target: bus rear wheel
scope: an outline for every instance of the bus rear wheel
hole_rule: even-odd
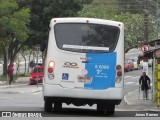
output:
[[[107,115],[114,115],[115,109],[115,105],[113,104],[109,104],[111,105],[107,105],[106,108]]]
[[[105,104],[107,105],[103,104],[97,104],[97,110],[99,114],[113,115],[114,115],[115,107],[115,105],[113,104]]]
[[[97,112],[100,114],[105,114],[105,106],[102,104],[97,104]]]
[[[45,101],[44,106],[44,110],[47,112],[51,112],[52,110],[52,105],[53,103],[50,99],[46,98]]]
[[[56,112],[60,112],[62,109],[62,102],[54,102],[54,111]]]

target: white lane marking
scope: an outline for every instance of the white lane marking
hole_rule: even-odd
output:
[[[124,76],[125,79],[130,78],[134,78],[132,79],[139,78],[141,77],[139,76]]]
[[[134,84],[136,82],[126,82],[128,83],[124,83],[127,84]]]
[[[126,85],[129,84],[127,85],[132,84],[139,85],[139,83],[133,82],[127,82],[125,83]],[[150,83],[151,86],[154,86],[152,85],[154,84]]]
[[[140,78],[142,76],[124,76],[124,79],[129,78],[134,78],[132,79],[136,78]],[[152,78],[152,76],[149,76],[149,78]]]
[[[140,76],[131,77],[134,79],[135,78],[140,78]]]
[[[37,95],[42,94],[42,91],[40,91],[32,93],[32,95]]]
[[[124,78],[129,78],[133,76],[131,76],[124,76]]]

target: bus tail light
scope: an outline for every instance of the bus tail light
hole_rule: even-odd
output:
[[[121,82],[122,76],[122,69],[121,65],[117,65],[116,68],[116,74],[117,76],[115,82],[116,80],[116,84],[117,83]]]
[[[54,74],[53,71],[54,73],[55,62],[54,61],[50,61],[48,67],[48,78],[50,79],[54,79]]]
[[[121,26],[120,22],[118,25],[119,26]]]
[[[117,74],[118,77],[121,77],[122,76],[122,72],[120,71],[118,71]]]
[[[55,64],[55,62],[51,61],[49,63],[49,67],[50,67],[54,68]]]
[[[116,68],[116,70],[121,70],[121,66],[119,65],[117,65]]]
[[[48,72],[51,73],[53,72],[53,68],[48,68]]]
[[[117,77],[115,81],[117,82],[115,83],[120,83],[121,79],[121,77]]]
[[[86,20],[86,23],[89,23],[89,20]]]

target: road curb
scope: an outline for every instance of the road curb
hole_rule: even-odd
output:
[[[4,85],[0,85],[0,88],[10,88],[14,87],[25,86],[29,84],[18,84],[12,85],[2,84]]]
[[[8,88],[6,90],[1,91],[1,93],[13,93],[14,95],[14,93],[18,94],[29,93],[29,94],[34,93],[34,94],[42,92],[42,87],[37,88],[33,88],[25,89],[20,91],[16,90],[17,91],[12,90],[14,91],[10,90],[7,90],[9,88],[15,89],[14,88],[14,87],[21,86],[28,86],[25,84],[20,84],[18,85],[12,85],[8,86],[10,85],[6,86],[0,86],[1,89],[6,88]]]
[[[124,101],[126,105],[132,105],[127,99],[125,95],[124,97]]]
[[[5,81],[0,81],[0,85],[7,84],[7,82]]]
[[[43,91],[42,90],[42,88],[39,88],[35,89],[27,91],[22,91],[18,93],[35,93]]]

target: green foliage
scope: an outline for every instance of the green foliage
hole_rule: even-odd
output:
[[[27,34],[28,30],[27,25],[29,21],[30,14],[29,13],[30,10],[27,8],[25,8],[19,9],[18,3],[17,5],[16,0],[0,0],[0,31],[0,40],[7,40],[3,42],[5,42],[11,40],[13,40],[15,38],[23,41],[27,39]]]
[[[0,45],[2,48],[4,59],[3,74],[6,74],[7,72],[7,58],[6,53],[5,46],[9,46],[8,51],[9,49],[9,59],[10,63],[13,63],[17,53],[23,47],[25,42],[28,37],[28,30],[29,32],[28,26],[30,19],[30,9],[28,8],[23,7],[18,4],[17,1],[21,2],[24,0],[0,0]]]
[[[106,15],[103,11],[105,10],[105,6],[104,5],[100,5],[96,7],[92,5],[85,5],[82,12],[81,10],[79,13],[79,15],[82,17],[97,18],[106,18]]]
[[[143,14],[143,10],[145,5],[144,2],[144,0],[119,0],[118,4],[120,11],[122,11],[124,13],[128,12],[132,14]]]
[[[86,5],[85,4],[82,10],[78,12],[78,16],[85,17],[97,18],[106,19],[112,19],[117,13],[118,15],[118,9],[115,9],[116,5],[111,3],[110,1],[94,0],[93,0],[92,4]]]
[[[125,52],[127,49],[131,49],[135,47],[139,47],[140,43],[144,42],[143,41],[143,16],[139,14],[135,14],[125,13],[122,15],[117,16],[118,21],[120,17],[120,21],[122,21],[124,23],[125,27]]]
[[[89,3],[92,1],[90,0],[29,0],[28,6],[29,4],[31,11],[31,18],[30,29],[31,31],[29,37],[30,35],[30,41],[29,46],[31,46],[39,43],[43,41],[46,41],[48,38],[49,25],[50,21],[52,18],[61,17],[72,17],[77,15],[77,11],[81,10],[83,6],[84,3]]]
[[[144,14],[144,13],[145,6],[146,8],[148,3],[148,14],[152,14],[152,15],[156,16],[156,15],[158,11],[157,10],[157,6],[159,2],[160,4],[160,1],[158,0],[119,0],[118,4],[120,11],[124,12],[122,13],[128,12],[132,14]]]
[[[139,47],[141,43],[145,42],[144,39],[144,16],[140,14],[132,14],[127,12],[117,16],[115,19],[115,20],[122,21],[124,23],[125,27],[125,50],[126,52],[131,49],[133,48],[137,48]],[[152,23],[154,18],[155,17],[150,15],[149,17],[148,32],[149,37],[149,41],[153,40],[157,38],[157,27],[156,25]]]
[[[127,7],[125,3],[131,5],[131,3],[135,3],[132,5],[136,5],[135,1],[130,0],[126,1],[120,0],[122,1],[113,1],[109,0],[105,1],[101,0],[95,0],[89,5],[85,5],[83,9],[82,10],[78,12],[78,16],[85,17],[90,17],[94,18],[107,19],[111,20],[120,21],[124,23],[125,27],[125,49],[126,53],[130,49],[141,46],[139,45],[144,42],[144,15],[140,13],[142,13],[142,11],[140,12],[137,10],[131,12],[130,9],[131,11],[132,6],[130,6],[124,11],[121,10],[123,5],[124,8]],[[155,17],[151,15],[149,15],[149,24],[148,28],[149,40],[153,40],[157,38],[157,28],[155,24],[153,24],[153,22],[155,19]],[[130,12],[127,12],[128,11]]]

